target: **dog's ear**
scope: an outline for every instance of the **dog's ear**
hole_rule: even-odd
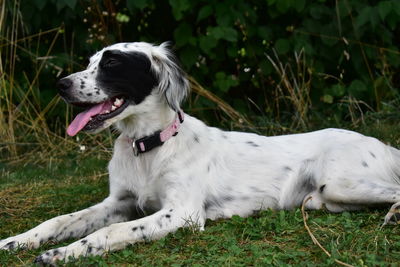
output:
[[[178,61],[175,56],[168,47],[169,47],[169,43],[163,43],[159,46],[161,53],[152,56],[155,61],[156,61],[159,66],[159,88],[160,92],[164,94],[166,98],[167,103],[173,110],[178,111],[183,100],[185,99],[189,92],[190,88],[189,82],[187,78],[187,74],[182,70]]]

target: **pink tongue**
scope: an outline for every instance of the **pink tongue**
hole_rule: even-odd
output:
[[[78,114],[73,121],[72,121],[67,130],[67,134],[71,136],[75,136],[80,130],[82,130],[92,117],[103,112],[103,111],[110,110],[112,104],[111,101],[106,101],[99,104],[98,104],[87,110]]]

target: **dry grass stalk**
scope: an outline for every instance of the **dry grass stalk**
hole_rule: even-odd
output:
[[[311,79],[311,70],[307,67],[304,50],[302,49],[299,53],[295,52],[295,71],[293,71],[292,67],[289,63],[283,64],[275,50],[273,51],[274,55],[274,59],[268,55],[266,55],[269,61],[270,61],[280,78],[280,82],[276,85],[276,95],[278,96],[276,105],[279,107],[279,100],[283,99],[286,103],[289,99],[289,105],[293,106],[295,113],[295,118],[292,127],[296,128],[300,126],[306,130],[308,121],[307,117],[309,108],[311,107],[310,91]]]
[[[312,199],[312,196],[307,197],[309,198],[304,199],[301,208],[301,210],[303,218],[304,226],[311,238],[314,244],[316,244],[327,256],[331,258],[332,257],[330,253],[323,247],[312,232],[307,223],[308,218],[308,214],[305,211],[305,205],[308,201]],[[353,267],[355,266],[336,259],[334,259],[335,262],[340,265],[348,267]]]
[[[216,103],[219,108],[231,119],[235,122],[236,122],[243,125],[244,124],[248,124],[246,125],[252,126],[252,125],[247,119],[244,115],[241,114],[228,104],[216,95],[202,87],[193,77],[189,77],[189,80],[191,84],[191,88],[193,92],[208,99],[213,102]]]

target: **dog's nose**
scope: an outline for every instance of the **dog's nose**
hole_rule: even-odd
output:
[[[63,78],[59,80],[56,85],[60,93],[65,93],[63,92],[69,91],[67,90],[71,87],[72,83],[72,80],[67,78]]]

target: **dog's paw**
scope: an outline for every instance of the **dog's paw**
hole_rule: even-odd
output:
[[[48,266],[56,266],[56,262],[58,261],[65,260],[66,258],[66,247],[62,247],[64,248],[59,248],[50,250],[35,258],[34,263],[39,265]]]
[[[397,203],[393,205],[385,217],[383,226],[384,225],[389,224],[395,225],[398,224],[400,224],[400,204]]]
[[[4,239],[6,240],[0,240],[0,250],[13,250],[17,248],[18,243],[14,240]]]
[[[15,237],[11,237],[6,239],[0,240],[0,250],[15,250],[21,248],[26,248],[28,245],[28,243],[26,243],[17,236]]]
[[[39,245],[39,241],[37,241],[37,238],[29,234],[25,233],[17,235],[1,240],[0,241],[0,250],[14,250],[18,249],[37,248]]]
[[[76,259],[82,256],[97,255],[101,255],[105,252],[103,248],[94,246],[85,239],[74,242],[67,246],[54,249],[48,251],[39,256],[35,259],[34,263],[42,265],[46,265],[55,266],[58,260],[59,261],[69,262],[72,259]]]

